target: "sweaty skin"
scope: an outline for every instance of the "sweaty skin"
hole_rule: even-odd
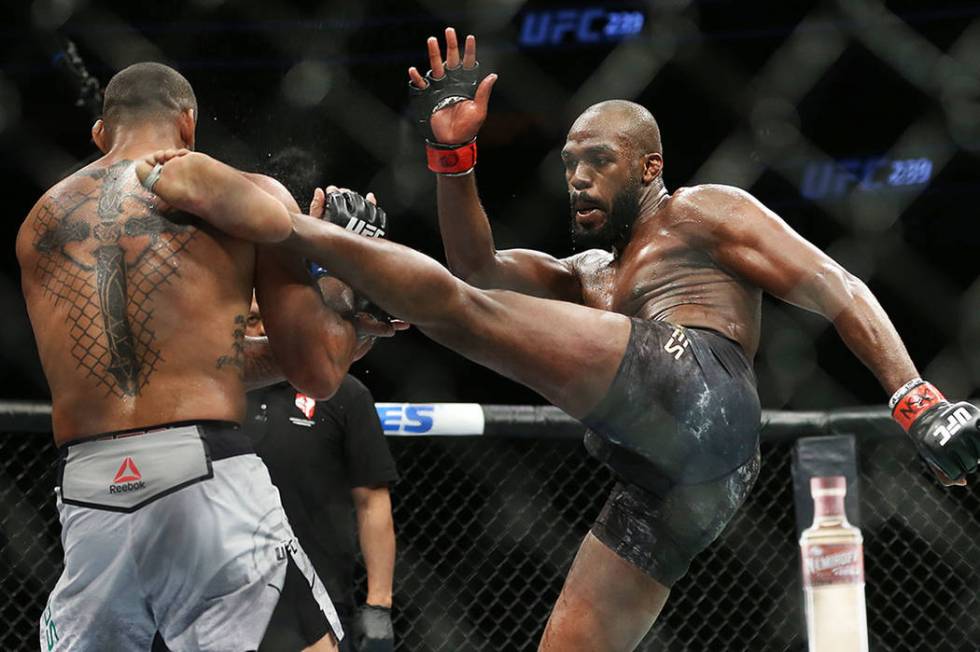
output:
[[[219,227],[256,234],[323,265],[390,314],[414,323],[425,335],[467,357],[533,389],[572,416],[584,418],[604,399],[621,363],[633,325],[625,315],[713,329],[739,343],[750,357],[758,347],[761,295],[763,291],[832,319],[845,344],[874,372],[889,393],[917,374],[896,332],[868,289],[744,191],[722,186],[699,186],[667,195],[661,177],[663,163],[658,130],[648,111],[631,103],[604,103],[589,110],[574,123],[562,154],[577,234],[583,238],[609,232],[612,251],[591,250],[564,260],[530,250],[497,251],[471,175],[438,178],[439,218],[449,266],[462,282],[429,257],[394,243],[361,237],[334,225],[273,207],[263,209],[261,198],[241,187],[240,208],[221,205],[195,189],[192,180],[206,174],[212,187],[225,187],[227,197],[237,181],[207,157],[167,162],[155,193]],[[586,536],[543,636],[540,650],[631,650],[646,633],[669,595],[669,588],[613,552],[593,535]],[[442,143],[460,143],[474,136],[484,118],[489,76],[473,101],[458,102],[432,116],[432,131]],[[438,44],[430,38],[429,51],[434,78],[443,74]],[[449,68],[460,63],[454,34],[447,31]],[[462,65],[475,61],[475,41],[469,37]],[[417,83],[421,78],[413,68],[409,75]]]
[[[414,323],[425,335],[473,360],[530,387],[573,416],[584,417],[604,397],[620,363],[631,330],[630,321],[621,314],[564,301],[547,300],[509,291],[477,289],[455,278],[436,261],[394,242],[356,235],[336,225],[274,207],[266,211],[258,189],[242,185],[226,166],[200,155],[187,154],[185,164],[167,163],[155,192],[177,207],[195,207],[203,219],[274,236],[289,222],[291,234],[280,242],[285,248],[322,263],[386,311]],[[594,537],[586,537],[543,639],[542,651],[576,649],[631,650],[649,628],[665,601],[670,589],[622,559]],[[744,272],[755,279],[788,268],[782,257],[797,258],[801,251],[788,246],[803,239],[780,242],[786,253],[758,252],[758,239],[784,227],[764,215],[745,214],[753,239],[741,232],[748,228],[738,219],[728,226],[709,223],[704,232],[713,238],[705,247],[722,261],[742,261]],[[810,268],[801,278],[777,272],[774,276],[792,285],[782,289],[775,281],[771,287],[808,305],[818,300],[822,309],[829,310],[836,304],[821,293],[820,268]],[[186,180],[206,175],[214,187],[239,187],[246,210],[230,210],[196,191]],[[570,290],[579,278],[566,263],[533,256],[553,273],[540,288],[541,294],[563,285],[561,268]],[[880,343],[869,337],[869,349]],[[725,238],[709,234],[730,232]],[[856,306],[855,315],[868,307]]]
[[[889,394],[918,374],[890,320],[866,286],[798,234],[748,193],[732,187],[705,185],[667,193],[662,177],[664,161],[658,125],[646,109],[628,101],[610,101],[591,106],[572,124],[562,154],[573,218],[573,233],[600,246],[563,260],[538,251],[518,249],[498,251],[472,175],[436,177],[439,221],[449,267],[458,277],[479,288],[510,290],[548,299],[557,299],[632,317],[711,329],[739,343],[751,361],[758,349],[762,292],[820,314],[832,322],[844,343],[874,374]],[[584,540],[544,632],[539,649],[543,652],[633,650],[656,619],[670,590],[621,559],[590,533]],[[472,100],[457,102],[432,113],[429,122],[435,140],[450,145],[475,139],[486,116],[490,89],[497,78],[492,74],[481,81]],[[524,366],[493,366],[540,390],[554,387],[526,371],[535,364],[559,375],[567,371],[553,361],[575,356],[560,336],[536,333],[539,348],[552,355],[527,356]],[[432,79],[441,79],[445,68],[476,66],[476,38],[468,35],[462,58],[455,30],[446,28],[446,61],[434,37],[427,44]],[[583,335],[572,345],[578,349],[595,344],[587,327],[597,321],[596,315],[566,310],[562,316],[553,304],[528,302],[523,309],[538,313],[528,324],[545,321],[556,329],[567,327],[562,318],[576,319]],[[609,365],[589,357],[579,369],[594,375],[591,391],[602,394],[606,378],[597,373]],[[410,82],[420,90],[428,84],[416,68],[408,69]],[[503,343],[503,352],[516,346],[502,338],[484,338],[482,345]],[[619,328],[611,321],[601,336],[613,340]],[[579,396],[594,397],[588,390],[576,387]],[[622,352],[617,343],[609,342],[608,350]],[[568,388],[561,388],[556,398],[567,398]],[[496,317],[518,321],[507,313]],[[557,395],[541,392],[553,402]]]
[[[582,293],[577,302],[592,307],[650,320],[661,320],[681,325],[712,329],[738,342],[751,358],[758,347],[762,291],[721,268],[706,252],[692,248],[691,241],[697,238],[697,220],[689,205],[685,206],[683,189],[671,197],[666,194],[654,220],[640,224],[619,257],[603,250],[589,250],[566,260],[576,277]]]
[[[230,236],[184,211],[174,210],[142,187],[136,174],[137,160],[160,147],[140,144],[159,137],[136,132],[101,159],[57,183],[36,203],[19,230],[16,249],[22,272],[22,287],[43,367],[52,394],[53,430],[56,445],[100,433],[189,420],[241,421],[245,407],[245,382],[252,386],[276,381],[284,376],[309,395],[327,399],[339,385],[350,363],[370,348],[351,323],[329,307],[308,278],[301,259]],[[265,175],[247,174],[228,168],[239,183],[264,190],[257,195],[269,206],[296,211],[300,208],[282,185]],[[245,325],[253,287],[270,310],[269,340],[245,338]]]
[[[758,349],[763,292],[828,318],[847,346],[876,376],[889,395],[917,373],[896,330],[868,288],[744,190],[711,184],[679,189],[669,196],[662,182],[663,157],[659,152],[640,153],[629,129],[633,104],[610,102],[588,109],[572,126],[562,153],[575,222],[585,233],[605,227],[618,194],[633,180],[638,180],[637,217],[625,237],[608,251],[593,248],[562,260],[530,249],[496,250],[488,219],[481,206],[473,174],[460,177],[438,176],[437,185],[440,227],[450,270],[476,287],[508,289],[541,297],[564,300],[633,317],[711,329],[739,343],[751,360]]]
[[[140,186],[135,174],[135,162],[108,156],[70,176],[50,189],[32,210],[18,233],[17,252],[22,272],[22,285],[40,356],[53,398],[53,428],[58,445],[81,436],[191,418],[237,421],[243,411],[244,325],[249,303],[256,255],[253,244],[229,237],[185,213],[161,212],[159,200]]]

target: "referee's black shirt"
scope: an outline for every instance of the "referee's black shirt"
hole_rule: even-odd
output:
[[[396,468],[387,446],[371,394],[358,380],[348,374],[332,399],[325,401],[313,401],[285,383],[249,392],[245,430],[269,470],[272,481],[278,488],[289,522],[338,609],[353,607],[353,569],[355,557],[355,532],[351,488],[393,484],[397,479]]]

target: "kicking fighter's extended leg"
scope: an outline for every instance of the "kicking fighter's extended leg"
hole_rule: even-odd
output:
[[[630,320],[625,316],[565,302],[542,299],[507,291],[477,289],[459,280],[435,260],[396,243],[356,235],[337,226],[302,215],[293,215],[293,233],[283,244],[320,263],[393,316],[412,323],[432,339],[473,360],[531,388],[573,416],[584,417],[603,398],[617,371],[630,334]]]
[[[232,236],[260,243],[280,241],[289,234],[290,220],[286,208],[278,199],[263,191],[255,192],[254,184],[239,171],[201,153],[172,149],[158,151],[136,164],[136,173],[142,185],[165,200],[172,208],[199,216],[215,227]]]
[[[564,652],[568,650],[613,651],[633,650],[647,632],[659,614],[669,594],[668,588],[617,555],[589,532],[585,538],[574,560],[560,595],[551,614],[539,647],[539,652]]]
[[[533,389],[573,416],[582,417],[598,404],[614,378],[630,334],[630,321],[625,316],[562,302],[544,300],[504,291],[481,291],[458,280],[433,259],[398,244],[353,234],[335,225],[303,215],[285,213],[284,206],[233,169],[205,155],[174,150],[155,153],[136,167],[141,182],[173,207],[196,214],[218,228],[238,237],[265,242],[279,241],[312,260],[318,261],[390,314],[414,324],[433,339],[467,357]]]
[[[631,321],[625,316],[573,304],[530,297],[511,292],[478,290],[457,279],[435,260],[398,244],[353,234],[335,225],[301,215],[292,214],[292,234],[282,243],[309,259],[316,260],[390,314],[415,324],[432,339],[487,367],[536,390],[554,404],[576,417],[586,416],[601,402],[617,373],[631,334]],[[551,619],[543,649],[621,652],[631,649],[652,624],[665,599],[668,589],[622,559],[590,534],[583,545]],[[242,221],[235,228],[260,230],[261,211],[250,210],[221,218]],[[246,194],[263,191],[239,185],[238,203],[250,203]],[[590,625],[585,628],[575,619],[579,616]],[[601,641],[595,635],[601,630],[607,632]],[[222,213],[212,205],[210,215]]]

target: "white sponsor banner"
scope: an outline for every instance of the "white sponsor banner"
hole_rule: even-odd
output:
[[[482,435],[484,431],[484,414],[480,405],[472,403],[376,403],[375,406],[385,434],[389,436],[474,435]]]

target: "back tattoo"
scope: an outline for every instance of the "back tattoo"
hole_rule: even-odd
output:
[[[69,331],[73,344],[71,351],[76,363],[111,394],[121,397],[138,396],[162,358],[152,327],[152,295],[180,272],[177,259],[199,232],[193,226],[177,223],[157,211],[151,197],[137,185],[132,161],[120,161],[107,168],[79,173],[97,181],[91,190],[62,192],[43,204],[36,215],[33,246],[39,255],[35,272],[45,295],[57,304],[69,303]]]

